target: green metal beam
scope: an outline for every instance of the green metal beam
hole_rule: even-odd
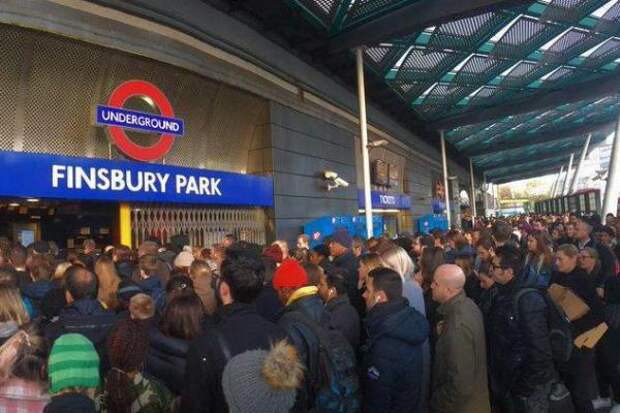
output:
[[[505,103],[488,107],[475,111],[468,111],[464,113],[433,122],[428,126],[434,129],[451,129],[461,126],[473,124],[519,114],[552,109],[564,104],[576,102],[583,100],[615,95],[620,91],[620,74],[616,73],[609,76],[579,83],[575,83],[563,88],[549,91],[542,91],[524,98],[512,100]]]
[[[408,4],[371,21],[332,37],[328,45],[328,50],[332,53],[336,53],[359,46],[370,46],[402,36],[421,31],[430,26],[441,24],[455,19],[517,5],[522,5],[524,1],[510,0],[470,0],[466,1],[444,0],[420,0]]]
[[[483,155],[495,155],[510,150],[517,149],[540,143],[552,143],[592,132],[606,133],[614,130],[616,122],[607,120],[602,122],[587,124],[582,127],[563,129],[551,133],[547,131],[539,133],[518,135],[504,141],[500,140],[487,146],[475,145],[462,151],[466,156],[471,157]]]

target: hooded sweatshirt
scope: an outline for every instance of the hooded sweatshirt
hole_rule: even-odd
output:
[[[417,311],[410,307],[406,299],[399,298],[389,302],[377,304],[368,312],[367,321],[369,338],[363,361],[363,367],[361,379],[364,386],[363,412],[415,412],[419,403],[423,379],[423,344],[429,336],[429,326],[427,320]]]

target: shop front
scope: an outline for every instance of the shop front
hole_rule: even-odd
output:
[[[42,32],[0,24],[0,106],[6,109],[0,113],[0,163],[5,170],[0,179],[0,233],[27,244],[38,239],[55,240],[63,248],[78,247],[81,240],[94,237],[101,245],[118,242],[134,246],[150,237],[156,237],[164,243],[177,234],[187,235],[192,245],[207,246],[220,241],[225,234],[234,233],[241,239],[259,243],[267,241],[268,209],[273,206],[273,182],[271,177],[255,175],[247,172],[264,173],[254,167],[253,148],[262,145],[259,128],[269,117],[268,102],[256,96],[169,65]]]

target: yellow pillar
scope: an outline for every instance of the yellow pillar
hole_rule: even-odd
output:
[[[129,204],[125,203],[121,203],[119,206],[119,223],[120,243],[127,246],[132,247],[131,228],[131,209]]]

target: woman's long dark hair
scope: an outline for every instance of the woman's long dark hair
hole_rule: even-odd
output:
[[[148,348],[148,323],[137,320],[128,319],[123,321],[109,334],[107,345],[111,368],[107,374],[105,384],[106,397],[105,404],[108,411],[118,413],[130,413],[133,400],[129,391],[131,384],[129,373],[141,371],[144,365]]]
[[[174,297],[166,306],[160,324],[160,330],[164,335],[185,340],[191,340],[201,332],[201,324],[204,314],[204,308],[202,302],[194,291]]]
[[[422,288],[426,291],[429,289],[433,279],[433,275],[436,268],[445,262],[444,253],[444,249],[437,247],[426,247],[423,252],[420,261],[420,271],[422,275],[423,279]]]

